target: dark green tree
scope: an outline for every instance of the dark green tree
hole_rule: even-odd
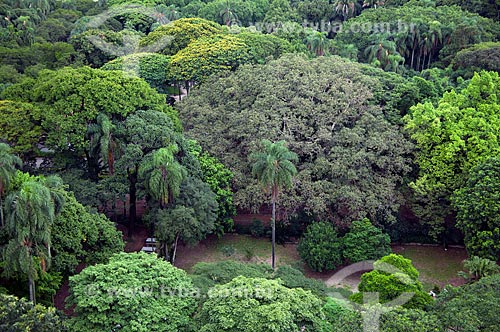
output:
[[[327,222],[316,222],[308,226],[298,245],[297,249],[301,257],[308,265],[313,270],[321,272],[327,270],[332,270],[338,267],[343,262],[342,253],[342,242],[332,224]]]
[[[375,260],[387,255],[391,252],[389,235],[385,234],[371,223],[369,219],[365,218],[358,221],[354,221],[351,225],[348,233],[342,238],[343,252],[343,256],[349,263],[354,263],[366,260]]]

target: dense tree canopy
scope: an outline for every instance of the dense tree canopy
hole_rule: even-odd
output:
[[[471,169],[467,180],[463,187],[456,191],[453,196],[453,205],[457,212],[457,227],[462,230],[465,236],[465,242],[469,254],[473,255],[477,255],[495,260],[500,256],[500,221],[498,213],[500,206],[500,171],[500,159],[496,156],[484,161]]]
[[[500,123],[499,113],[500,79],[497,72],[483,72],[475,74],[466,88],[459,92],[453,91],[444,94],[436,107],[432,103],[419,104],[411,108],[411,113],[406,117],[407,124],[406,128],[416,142],[418,149],[416,161],[419,167],[419,176],[412,185],[416,193],[420,198],[421,208],[418,212],[423,219],[433,225],[435,233],[442,231],[445,219],[452,213],[449,201],[451,193],[465,185],[470,170],[475,166],[490,157],[498,155],[500,148],[498,134]]]
[[[274,331],[285,332],[299,330],[304,327],[312,330],[319,325],[321,318],[321,301],[310,292],[299,288],[291,289],[281,285],[279,281],[256,278],[248,278],[241,276],[224,285],[215,286],[211,291],[208,298],[204,303],[197,319],[201,327],[201,331],[257,331]]]
[[[190,315],[195,311],[195,298],[189,295],[194,294],[191,281],[184,271],[178,269],[153,255],[142,253],[122,253],[112,256],[107,264],[99,264],[88,267],[79,274],[70,278],[71,297],[69,303],[76,305],[75,310],[78,316],[71,319],[70,326],[75,331],[110,331],[118,326],[124,331],[167,331],[172,332],[181,330],[190,324]]]
[[[411,308],[422,309],[428,304],[432,302],[431,296],[424,292],[422,283],[418,279],[419,273],[410,260],[400,255],[391,254],[381,258],[374,263],[374,270],[363,274],[361,277],[361,281],[358,287],[359,292],[351,296],[351,299],[356,302],[362,303],[369,300],[364,298],[365,295],[374,292],[378,293],[378,300],[382,303],[386,303],[394,301],[397,306],[403,305],[406,308]]]
[[[398,195],[395,189],[408,168],[407,154],[412,147],[396,129],[385,120],[381,111],[370,103],[372,96],[369,87],[374,80],[362,74],[357,65],[335,57],[318,60],[308,60],[299,56],[285,56],[264,66],[246,66],[231,74],[208,82],[195,91],[179,107],[188,135],[198,140],[202,146],[228,166],[234,172],[236,189],[235,202],[239,207],[256,207],[265,200],[256,183],[251,181],[248,154],[256,149],[258,142],[264,138],[275,140],[282,139],[286,140],[290,149],[299,155],[298,172],[293,189],[281,198],[278,212],[281,217],[303,208],[311,215],[341,223],[349,222],[367,214],[382,221],[390,219],[391,214],[398,207]]]

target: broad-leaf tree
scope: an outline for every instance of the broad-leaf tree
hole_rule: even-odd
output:
[[[454,210],[450,204],[451,195],[466,184],[471,169],[491,157],[500,154],[500,140],[498,134],[500,126],[500,78],[497,72],[483,72],[475,74],[466,88],[459,92],[453,91],[444,94],[436,106],[428,102],[424,104],[419,104],[411,108],[410,114],[406,116],[406,128],[416,143],[418,150],[416,161],[419,167],[418,177],[411,185],[417,196],[418,200],[417,213],[433,227],[433,232],[436,236],[446,229],[445,222],[453,216]]]
[[[259,278],[248,278],[241,276],[224,285],[217,285],[210,291],[208,299],[203,305],[197,320],[201,328],[200,332],[217,331],[237,331],[248,332],[253,331],[272,332],[282,332],[318,329],[322,318],[321,300],[310,292],[300,288],[292,289],[285,287],[278,281]]]
[[[195,292],[190,279],[184,271],[174,267],[169,263],[153,255],[142,253],[122,253],[113,255],[107,264],[99,264],[85,268],[80,274],[70,277],[70,293],[69,304],[75,304],[75,311],[78,315],[70,320],[70,325],[73,330],[82,332],[101,331],[111,331],[115,329],[126,332],[136,331],[141,332],[151,331],[172,332],[186,329],[191,323],[191,316],[196,308]]]

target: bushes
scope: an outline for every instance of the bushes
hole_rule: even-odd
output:
[[[390,245],[390,237],[377,228],[366,218],[358,221],[354,221],[351,226],[348,233],[344,237],[339,238],[337,232],[331,224],[326,222],[312,223],[306,230],[302,239],[299,244],[298,249],[300,255],[313,270],[320,271],[334,269],[344,262],[354,263],[366,260],[377,259],[391,252]]]
[[[366,260],[378,259],[391,252],[390,245],[390,237],[374,226],[372,224],[367,218],[353,222],[348,233],[343,237],[343,257],[350,263],[354,263]]]
[[[329,270],[334,269],[342,263],[342,245],[337,233],[332,224],[325,222],[318,222],[310,225],[307,229],[297,248],[300,255],[313,270],[321,272],[325,270]]]
[[[422,309],[433,300],[431,296],[424,292],[422,284],[418,279],[419,273],[412,264],[411,260],[407,259],[402,256],[394,254],[390,254],[381,258],[374,263],[374,270],[363,274],[361,277],[361,281],[358,287],[359,292],[351,296],[351,300],[355,302],[362,303],[362,299],[363,293],[377,292],[381,303],[386,303],[401,297],[402,300],[405,296],[405,293],[409,293],[410,297],[407,302],[403,302],[405,308]]]

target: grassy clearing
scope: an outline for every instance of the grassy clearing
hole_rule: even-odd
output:
[[[427,290],[432,289],[436,285],[442,288],[448,284],[458,285],[463,283],[463,279],[457,276],[458,271],[463,270],[462,261],[467,258],[467,254],[464,249],[450,248],[446,251],[441,247],[407,246],[396,246],[392,248],[394,252],[402,255],[407,258],[411,259],[414,265],[420,273],[420,278]]]
[[[261,263],[271,263],[271,243],[268,239],[262,238],[255,238],[247,235],[227,234],[220,238],[212,236],[203,241],[194,248],[187,247],[183,247],[179,249],[178,257],[176,263],[177,266],[188,271],[198,262],[211,262],[232,259],[246,262]],[[296,245],[276,245],[276,261],[277,265],[283,265],[288,264],[294,266],[301,265],[300,258],[296,250]]]
[[[271,244],[269,239],[251,237],[246,235],[227,234],[221,238],[211,236],[194,247],[180,247],[175,265],[189,272],[197,262],[211,262],[231,259],[256,263],[271,263]],[[394,246],[393,251],[410,259],[420,272],[420,278],[427,290],[431,289],[436,285],[442,288],[447,284],[460,285],[464,280],[457,276],[457,272],[463,269],[462,261],[467,258],[466,250],[451,248],[446,251],[440,247],[408,246]],[[336,271],[331,271],[320,273],[310,271],[300,259],[294,244],[276,245],[276,259],[277,265],[290,265],[303,269],[307,276],[324,281],[329,279]],[[361,274],[357,274],[345,280],[347,286],[355,290]]]

